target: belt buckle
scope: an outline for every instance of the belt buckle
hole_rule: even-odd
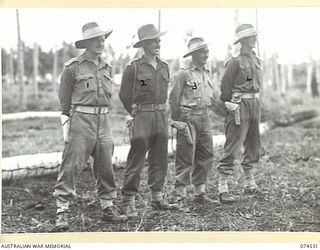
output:
[[[101,106],[98,106],[97,109],[97,114],[101,114]]]
[[[154,104],[155,110],[159,110],[159,104]]]

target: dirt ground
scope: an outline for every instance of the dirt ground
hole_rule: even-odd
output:
[[[137,202],[139,214],[139,218],[120,223],[109,223],[100,221],[100,210],[94,187],[94,181],[90,170],[84,171],[77,180],[77,191],[78,197],[73,200],[70,213],[71,225],[68,232],[110,232],[163,231],[268,231],[320,232],[320,226],[320,150],[320,129],[305,129],[294,127],[288,128],[278,128],[265,133],[262,139],[266,152],[261,158],[260,164],[256,172],[256,179],[259,186],[268,192],[265,196],[257,198],[244,196],[241,191],[243,179],[239,166],[236,167],[234,176],[230,179],[230,187],[233,194],[238,196],[239,201],[233,205],[224,205],[217,203],[213,205],[198,205],[193,202],[193,196],[192,187],[188,188],[188,204],[192,209],[191,213],[183,213],[175,210],[169,211],[154,211],[150,206],[150,193],[148,189],[146,176],[147,168],[144,168],[141,180],[141,191]],[[56,207],[52,195],[56,178],[54,175],[38,178],[33,178],[2,184],[2,216],[1,227],[2,233],[34,233],[54,232],[58,230],[54,227]],[[165,196],[170,200],[172,196],[174,177],[174,166],[173,159],[170,159],[169,169],[164,190]],[[210,197],[217,199],[217,174],[215,165],[210,172],[207,189]],[[121,208],[121,198],[120,187],[122,183],[123,166],[119,166],[115,169],[118,186],[118,194],[117,205]],[[217,148],[215,154],[215,164],[221,155],[223,148]]]

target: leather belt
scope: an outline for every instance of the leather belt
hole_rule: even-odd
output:
[[[241,93],[241,98],[246,99],[252,99],[259,98],[259,93]]]
[[[83,113],[92,114],[105,114],[109,112],[109,111],[108,107],[102,106],[85,106],[77,105],[74,110],[74,111]]]
[[[159,110],[159,111],[162,110],[166,110],[167,108],[167,107],[166,103],[163,103],[159,104],[137,104],[137,111],[146,112],[156,111]]]
[[[200,109],[191,109],[191,114],[194,115],[202,115],[207,114],[208,110],[207,108],[204,108]]]

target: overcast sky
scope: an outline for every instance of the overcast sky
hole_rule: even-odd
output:
[[[132,37],[140,26],[147,23],[152,23],[158,26],[158,9],[137,8],[133,9],[97,9],[93,8],[87,9],[20,9],[21,35],[26,44],[32,46],[35,41],[47,51],[57,46],[61,47],[62,41],[71,42],[81,38],[81,28],[84,23],[95,20],[104,29],[113,28],[113,33],[107,40],[118,54],[127,52],[131,54],[135,52],[135,49],[126,50],[127,45],[132,43]],[[320,8],[259,8],[257,13],[255,9],[240,9],[239,23],[251,23],[256,26],[256,12],[258,16],[259,42],[261,56],[265,52],[268,56],[275,52],[278,53],[280,62],[300,63],[309,60],[309,54],[315,59],[320,59],[320,34],[319,30],[320,18]],[[161,38],[161,56],[165,59],[181,57],[187,50],[187,45],[184,39],[187,30],[193,29],[193,36],[201,36],[211,43],[209,49],[212,57],[213,53],[217,58],[224,60],[228,44],[232,44],[234,40],[235,18],[235,9],[219,8],[193,9],[161,9],[161,31],[169,31]],[[17,40],[15,9],[0,9],[0,44],[5,48],[16,48]],[[137,36],[133,40],[137,42]]]

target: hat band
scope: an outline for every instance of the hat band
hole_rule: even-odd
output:
[[[156,36],[160,34],[157,32],[156,32],[152,34],[145,34],[144,36],[140,37],[139,38],[140,42],[142,40],[147,40]]]
[[[95,35],[100,33],[102,32],[99,28],[95,27],[87,29],[83,32],[83,38],[85,39],[89,37],[95,36]]]
[[[239,38],[244,37],[252,36],[257,35],[257,33],[254,28],[249,28],[238,32],[237,35]]]
[[[200,42],[198,42],[190,45],[188,49],[190,50],[188,51],[191,51],[205,44],[204,43],[203,41]]]

